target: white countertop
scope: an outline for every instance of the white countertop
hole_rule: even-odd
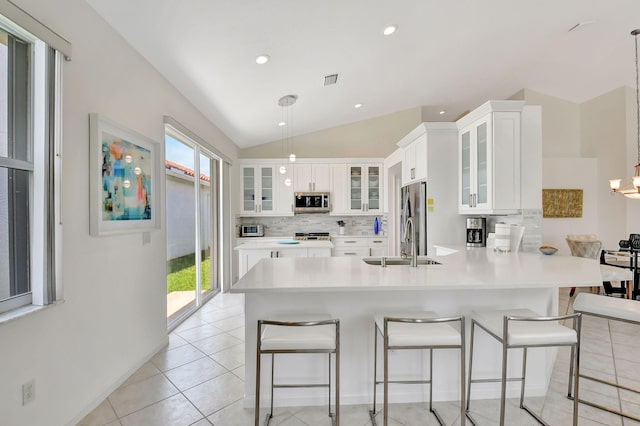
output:
[[[331,249],[335,246],[330,241],[314,240],[299,241],[299,243],[292,243],[293,239],[284,237],[276,241],[271,239],[268,241],[263,241],[253,240],[239,245],[234,248],[236,250],[246,250],[269,249],[282,249],[309,248],[326,248]]]
[[[547,256],[540,253],[515,253],[501,254],[482,248],[453,247],[458,252],[445,256],[430,256],[442,265],[394,266],[381,267],[364,263],[361,258],[346,257],[262,259],[230,289],[234,293],[332,291],[384,291],[425,289],[436,290],[545,288],[593,286],[600,286],[602,282],[600,266],[596,260],[562,255]]]

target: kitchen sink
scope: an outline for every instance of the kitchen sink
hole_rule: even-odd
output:
[[[411,265],[411,258],[395,257],[384,257],[386,266],[405,265]],[[370,265],[374,265],[381,266],[383,258],[377,257],[368,257],[363,259],[364,262]],[[418,265],[439,265],[440,263],[430,259],[423,257],[418,257],[417,262]]]

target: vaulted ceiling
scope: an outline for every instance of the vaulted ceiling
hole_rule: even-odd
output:
[[[640,27],[640,0],[547,0],[525,1],[503,0],[327,0],[318,3],[305,0],[87,0],[97,12],[197,107],[241,148],[281,139],[285,132],[294,136],[421,106],[432,112],[431,121],[449,121],[489,99],[504,99],[524,87],[579,103],[623,85],[635,87],[634,40],[629,31]],[[278,99],[287,94],[296,94],[300,99],[290,108],[278,106]],[[324,86],[324,77],[338,73],[337,84]],[[397,25],[396,33],[385,37],[382,30],[390,25]],[[270,57],[267,63],[259,66],[254,59],[263,53]],[[288,127],[278,125],[279,121],[289,121]]]

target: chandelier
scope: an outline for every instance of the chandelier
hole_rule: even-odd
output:
[[[611,190],[615,193],[619,193],[631,199],[640,199],[640,90],[638,68],[638,35],[640,35],[640,29],[634,29],[631,33],[635,38],[635,59],[636,81],[636,113],[637,135],[637,164],[635,167],[635,173],[632,179],[633,187],[630,188],[620,189],[621,183],[621,179],[612,179],[609,181]]]

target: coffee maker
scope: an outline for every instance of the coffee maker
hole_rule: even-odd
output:
[[[486,247],[486,218],[482,217],[468,217],[466,220],[466,247]]]

